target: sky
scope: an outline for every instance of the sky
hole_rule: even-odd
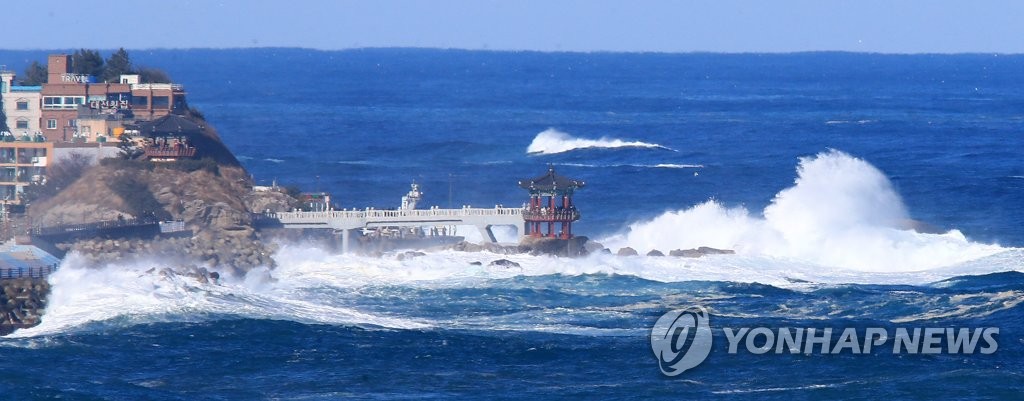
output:
[[[5,2],[3,23],[8,39],[0,43],[0,49],[50,49],[91,48],[100,49],[298,47],[330,50],[370,47],[418,47],[501,50],[665,52],[763,52],[840,51],[895,53],[1024,53],[1024,0],[854,0],[844,1],[822,0],[642,0],[626,1],[590,0],[363,0],[205,0],[72,2],[51,0]]]

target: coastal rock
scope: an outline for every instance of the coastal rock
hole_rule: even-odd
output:
[[[626,247],[619,249],[617,253],[617,256],[638,256],[638,252],[634,249],[630,247]]]
[[[70,249],[89,256],[87,259],[99,264],[149,255],[170,258],[176,261],[198,258],[190,261],[212,266],[225,265],[227,270],[241,272],[260,266],[274,267],[271,247],[261,240],[252,225],[252,215],[245,200],[253,201],[248,174],[240,167],[222,164],[213,170],[203,169],[188,171],[140,162],[93,166],[76,182],[52,198],[33,205],[29,210],[35,220],[45,225],[92,222],[136,217],[130,212],[133,204],[149,195],[162,209],[158,211],[171,219],[182,221],[187,229],[192,231],[192,238],[158,238],[142,241],[113,238],[100,241],[88,238],[77,238],[66,244],[57,244],[58,248]],[[142,192],[132,195],[133,199],[122,199],[123,193],[113,190],[121,176],[130,176]],[[283,201],[277,195],[271,195],[273,202]],[[271,200],[260,203],[265,207]]]
[[[694,258],[701,257],[706,255],[725,254],[733,254],[736,252],[732,250],[726,250],[707,247],[698,247],[700,248],[683,250],[677,249],[670,252],[670,256]]]
[[[669,252],[669,255],[675,257],[684,257],[695,258],[703,255],[695,249],[690,249],[684,250],[680,249],[676,249]]]
[[[289,211],[298,206],[298,201],[291,196],[285,193],[279,188],[274,188],[264,191],[253,191],[246,195],[243,200],[247,208],[255,213],[276,212],[284,212]]]
[[[463,252],[480,252],[485,251],[500,254],[507,255],[523,253],[517,246],[504,245],[487,242],[480,244],[465,241],[461,241],[456,243],[433,248],[430,249],[451,250]]]
[[[656,250],[652,250],[646,254],[646,256],[653,257],[662,257],[666,255],[660,251],[655,249]]]
[[[594,241],[588,241],[584,244],[584,248],[587,254],[598,253],[605,249],[604,245],[598,242]]]
[[[573,257],[586,256],[589,252],[587,246],[588,238],[584,236],[578,236],[567,239],[540,237],[525,237],[519,242],[518,251],[524,253],[528,253],[532,255],[547,255],[561,257]]]
[[[451,245],[446,248],[456,251],[465,252],[479,252],[485,249],[483,246],[473,243],[465,241],[461,241]]]
[[[397,254],[395,259],[401,261],[427,255],[426,253],[417,251],[407,251]]]
[[[521,267],[519,263],[505,259],[499,259],[489,263],[488,266],[498,266],[508,268],[519,268]]]

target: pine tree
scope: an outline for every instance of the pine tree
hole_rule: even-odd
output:
[[[117,82],[122,74],[132,74],[132,68],[129,56],[127,52],[124,48],[121,48],[111,55],[106,62],[102,79],[106,82]]]
[[[36,61],[33,61],[26,69],[24,77],[20,82],[22,85],[33,86],[37,86],[46,82],[48,73],[47,68]]]
[[[11,131],[7,123],[7,118],[4,110],[3,107],[0,107],[0,132],[6,133]],[[2,99],[0,99],[0,104],[2,104]]]
[[[104,65],[104,60],[97,50],[79,49],[72,56],[72,72],[76,74],[82,74],[91,76],[102,77],[104,72],[103,63]]]
[[[141,82],[146,83],[170,83],[172,82],[169,76],[165,71],[155,68],[141,67],[137,70],[140,77]]]

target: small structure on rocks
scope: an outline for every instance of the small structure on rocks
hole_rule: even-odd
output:
[[[572,223],[580,219],[581,215],[573,203],[572,198],[575,191],[586,184],[582,181],[571,179],[556,174],[553,167],[549,167],[547,173],[534,179],[519,181],[520,187],[527,190],[530,196],[528,205],[524,211],[523,216],[526,223],[525,235],[536,237],[545,237],[567,239],[572,238]],[[561,229],[556,235],[555,228],[556,224],[561,224]],[[542,233],[546,225],[547,234]]]

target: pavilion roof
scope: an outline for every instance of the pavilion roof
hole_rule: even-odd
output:
[[[174,136],[196,134],[202,133],[203,127],[190,119],[179,115],[172,114],[150,121],[143,122],[138,125],[138,129],[141,135],[148,137]]]
[[[519,181],[519,186],[527,190],[534,191],[570,191],[582,187],[586,184],[582,181],[572,179],[556,174],[553,166],[549,166],[548,171],[543,175],[532,179]]]

